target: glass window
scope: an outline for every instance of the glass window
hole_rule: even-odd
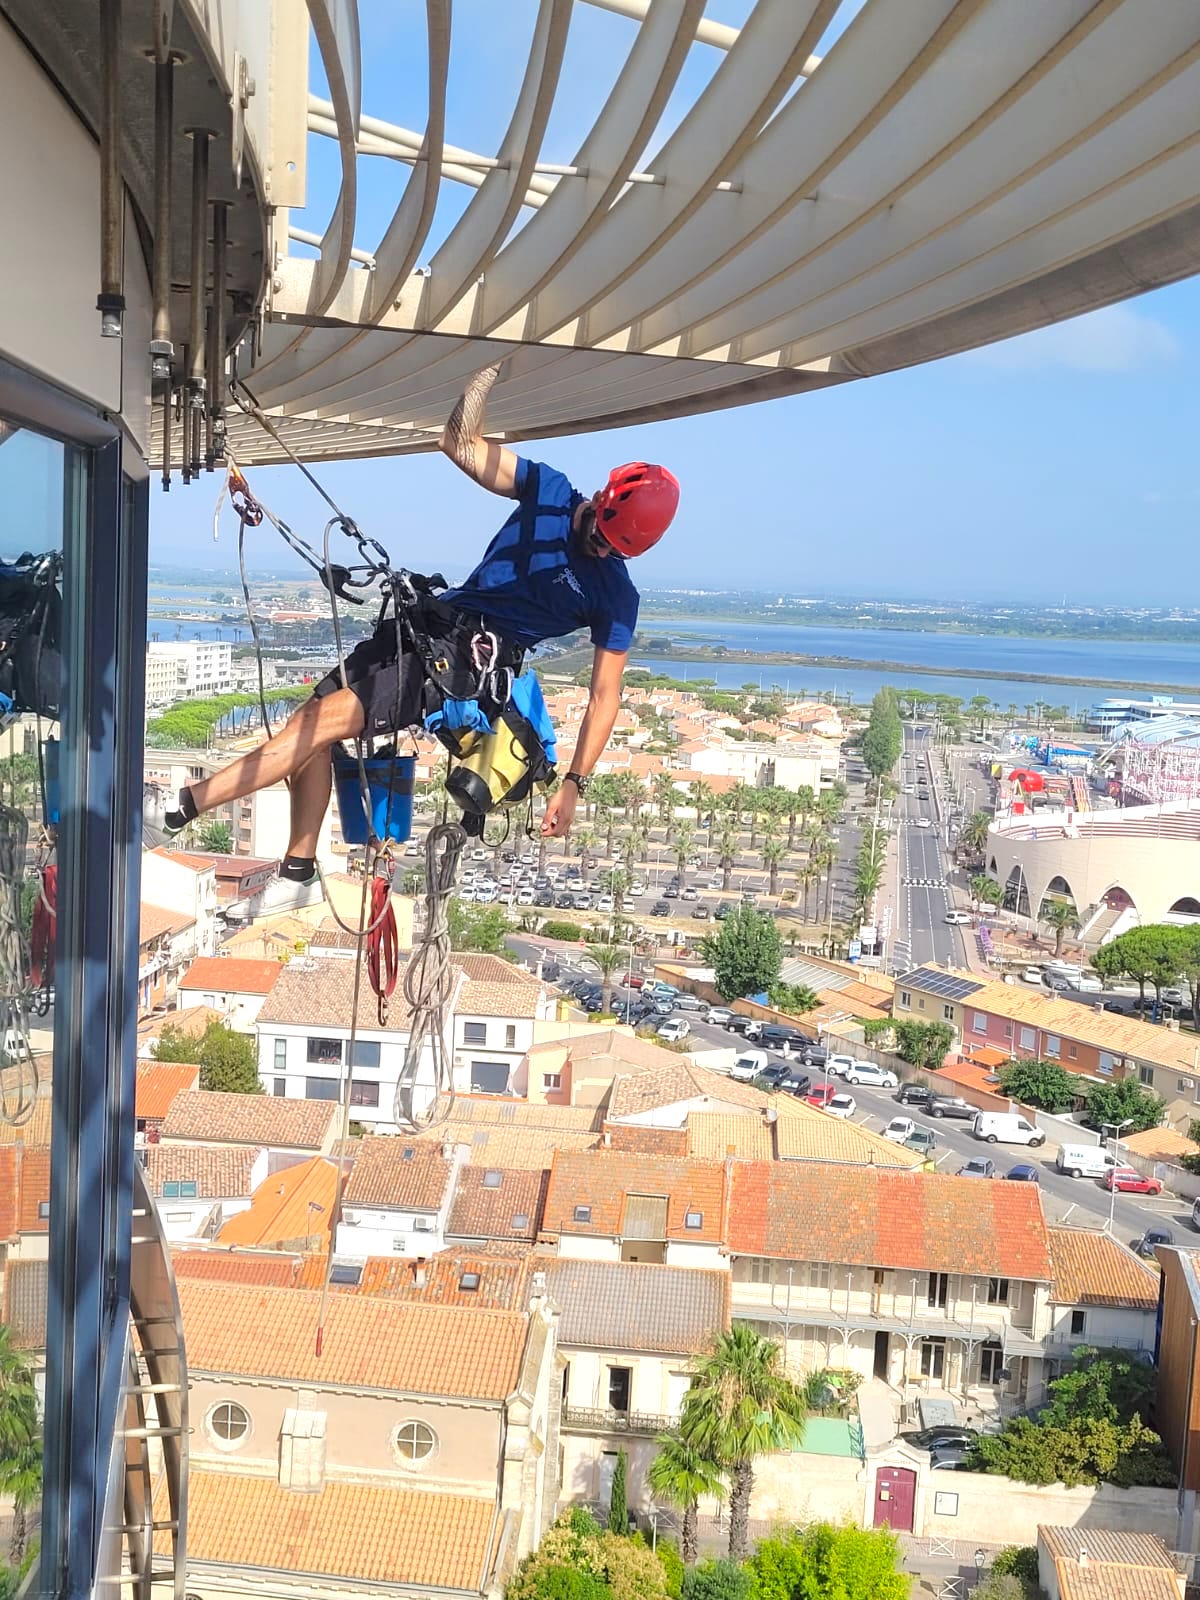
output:
[[[306,1041],[306,1062],[311,1065],[341,1065],[343,1057],[342,1040],[323,1037],[308,1037]]]
[[[911,1009],[911,995],[910,991],[902,989],[899,993],[899,1004],[902,1009]]]
[[[1072,1309],[1070,1319],[1070,1331],[1072,1336],[1081,1336],[1085,1333],[1086,1323],[1086,1313],[1080,1309]]]
[[[355,1288],[361,1284],[363,1269],[362,1264],[335,1262],[331,1268],[330,1277],[330,1283]]]
[[[1046,1057],[1056,1059],[1060,1056],[1061,1050],[1061,1042],[1058,1036],[1047,1034],[1045,1037],[1044,1048]]]
[[[501,1187],[502,1181],[502,1171],[499,1169],[487,1169],[484,1173],[481,1182],[484,1189],[497,1189]]]
[[[272,1092],[275,1097],[286,1097],[287,1091],[287,1080],[283,1077],[275,1077],[273,1080],[273,1088]]]
[[[516,1028],[515,1024],[507,1024],[505,1032],[505,1047],[509,1049],[516,1049]]]
[[[1031,1050],[1035,1048],[1035,1029],[1023,1026],[1020,1028],[1020,1042],[1021,1048]]]
[[[525,1213],[515,1213],[512,1219],[511,1227],[514,1232],[520,1232],[528,1229],[529,1225],[529,1215]]]
[[[470,1045],[486,1045],[486,1024],[482,1022],[464,1022],[463,1043]]]
[[[1003,1352],[1000,1344],[988,1343],[981,1346],[980,1359],[980,1377],[982,1383],[995,1385],[1001,1382],[1001,1374],[1004,1369]]]
[[[985,1013],[973,1012],[973,1031],[981,1034],[985,1034],[987,1030],[987,1016]],[[952,1020],[953,1016],[953,1008],[945,1008],[949,1014],[948,1020]]]
[[[287,1039],[279,1037],[275,1037],[273,1045],[274,1059],[274,1067],[277,1072],[285,1071],[287,1063]]]
[[[380,1103],[380,1086],[378,1082],[366,1082],[356,1079],[352,1079],[350,1087],[350,1105],[357,1107],[367,1107],[378,1108]]]
[[[1114,1074],[1119,1058],[1112,1054],[1100,1051],[1098,1061],[1098,1072],[1106,1076]]]
[[[994,1278],[989,1278],[988,1295],[988,1303],[992,1305],[1007,1305],[1009,1301],[1009,1280],[1005,1278]]]
[[[831,1267],[830,1262],[809,1262],[808,1267],[808,1279],[809,1287],[813,1289],[829,1289],[831,1281]]]
[[[1069,1043],[1067,1049],[1067,1055],[1069,1060],[1076,1060],[1078,1055],[1077,1047],[1074,1043]]]
[[[688,1211],[685,1215],[685,1228],[691,1230],[700,1230],[703,1226],[703,1214],[699,1211]]]
[[[308,1076],[305,1080],[305,1098],[320,1100],[337,1101],[340,1096],[340,1089],[339,1080],[331,1078],[321,1078]]]
[[[380,1063],[380,1054],[381,1046],[379,1041],[368,1041],[356,1040],[353,1047],[350,1065],[354,1068],[360,1068],[378,1070]]]
[[[552,1091],[561,1089],[562,1082],[560,1073],[555,1072],[543,1074],[542,1083],[544,1091]]]
[[[573,1220],[578,1223],[590,1223],[592,1215],[592,1207],[589,1205],[575,1205],[573,1213]]]
[[[235,1448],[244,1440],[250,1431],[251,1419],[245,1407],[237,1402],[220,1402],[209,1412],[207,1423],[208,1431],[214,1443],[223,1449]]]
[[[952,1023],[955,1021],[955,1007],[951,1004],[943,1004],[943,1019]]]
[[[473,1293],[479,1289],[481,1278],[479,1272],[467,1271],[460,1276],[459,1285],[460,1290]]]
[[[414,1420],[402,1423],[393,1430],[391,1443],[394,1455],[402,1465],[413,1466],[425,1461],[433,1454],[437,1444],[436,1435],[426,1423]]]

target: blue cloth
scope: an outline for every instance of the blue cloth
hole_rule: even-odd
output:
[[[438,709],[426,715],[424,721],[428,732],[436,735],[443,727],[449,730],[469,729],[491,733],[494,729],[475,699],[464,700],[446,699]]]
[[[536,731],[545,751],[546,758],[550,765],[556,765],[557,755],[555,730],[545,703],[538,678],[532,671],[527,671],[515,679],[510,702],[530,723]]]
[[[593,645],[622,653],[630,649],[638,613],[639,597],[621,557],[594,558],[572,547],[571,518],[583,497],[560,471],[519,457],[516,474],[517,506],[487,548],[483,558],[461,587],[447,591],[439,598],[469,613],[479,613],[497,632],[523,648],[531,648],[545,640],[588,628]]]

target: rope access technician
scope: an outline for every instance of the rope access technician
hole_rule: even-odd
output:
[[[664,467],[639,461],[614,469],[602,490],[586,498],[556,469],[527,459],[481,435],[485,405],[500,370],[499,363],[476,373],[453,409],[440,440],[440,449],[481,487],[518,502],[465,583],[432,599],[425,621],[435,653],[459,660],[484,631],[499,645],[498,665],[519,668],[526,649],[586,627],[594,648],[588,703],[569,771],[546,807],[541,832],[557,838],[567,835],[590,775],[607,744],[619,707],[621,682],[638,615],[639,598],[625,563],[658,543],[673,519],[680,495],[677,479]],[[256,898],[255,915],[269,915],[312,903],[322,896],[315,860],[318,835],[331,793],[331,746],[350,738],[396,733],[423,723],[426,667],[413,651],[397,655],[397,630],[385,621],[345,659],[347,688],[336,668],[317,684],[313,695],[271,739],[207,779],[179,790],[177,808],[147,819],[169,838],[211,809],[284,780],[290,781],[291,833],[278,879]]]

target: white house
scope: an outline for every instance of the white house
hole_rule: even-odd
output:
[[[211,1144],[161,1144],[147,1145],[138,1155],[144,1161],[149,1189],[157,1201],[167,1237],[170,1241],[215,1237],[221,1226],[232,1216],[249,1208],[254,1188],[268,1176],[268,1151],[264,1148]]]
[[[1052,1274],[1043,1339],[1045,1355],[1042,1372],[1043,1382],[1053,1378],[1080,1345],[1131,1349],[1152,1357],[1155,1348],[1160,1275],[1116,1238],[1091,1229],[1065,1227],[1047,1227]]]
[[[143,852],[141,859],[141,891],[144,902],[179,913],[195,922],[195,956],[212,956],[217,950],[217,916],[218,900],[215,868],[209,864],[201,864],[188,858],[182,859],[161,848]]]
[[[426,1258],[444,1248],[447,1225],[457,1174],[469,1156],[469,1147],[368,1136],[362,1144],[346,1187],[336,1238],[336,1255],[361,1259],[372,1256]]]
[[[223,1013],[231,1029],[250,1033],[265,1001],[284,969],[278,961],[245,959],[219,956],[195,959],[177,985],[177,1008],[201,1005]]]
[[[232,688],[232,646],[229,642],[194,640],[169,642],[153,641],[147,644],[147,704],[153,706],[180,700],[204,698],[229,692]]]
[[[456,997],[453,1039],[456,1088],[459,1092],[509,1094],[515,1073],[534,1042],[535,1022],[554,1015],[554,1002],[546,987],[537,979],[518,970],[496,955],[457,954],[454,961],[466,978]]]

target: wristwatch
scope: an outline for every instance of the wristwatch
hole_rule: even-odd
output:
[[[571,770],[565,776],[563,781],[573,783],[577,790],[579,797],[584,798],[591,779]]]

